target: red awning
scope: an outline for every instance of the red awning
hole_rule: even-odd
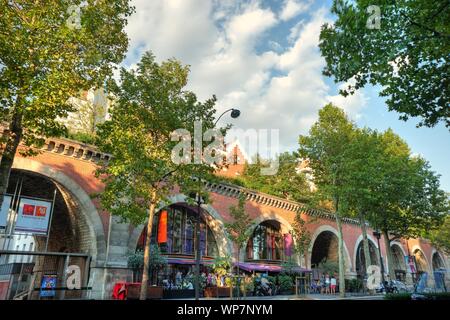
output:
[[[283,267],[279,265],[273,265],[257,263],[241,262],[237,263],[235,263],[235,266],[239,266],[239,268],[250,272],[256,271],[261,272],[281,272],[283,271]],[[296,272],[311,272],[311,270],[302,268],[300,267],[293,267],[295,268],[291,268]]]

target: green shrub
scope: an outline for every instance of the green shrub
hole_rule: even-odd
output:
[[[391,294],[386,294],[384,297],[385,300],[411,300],[411,293],[389,293]]]
[[[360,279],[346,279],[345,281],[346,291],[351,292],[360,292],[363,288],[363,281]]]
[[[291,290],[292,290],[294,284],[292,279],[290,276],[286,275],[281,275],[279,278],[280,286],[280,290],[284,291]]]

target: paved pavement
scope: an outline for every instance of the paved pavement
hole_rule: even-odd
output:
[[[352,296],[348,296],[344,298],[339,297],[339,295],[334,295],[312,294],[302,296],[288,295],[266,296],[261,296],[253,297],[255,296],[247,297],[243,297],[239,300],[383,300],[383,295],[376,294],[376,295]],[[207,300],[212,298],[203,298]],[[229,300],[225,298],[221,299]]]

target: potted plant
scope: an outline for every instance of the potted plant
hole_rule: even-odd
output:
[[[293,294],[293,292],[294,284],[291,276],[287,275],[282,275],[280,276],[279,277],[279,283],[280,287],[279,290],[280,294],[284,295],[288,295]]]
[[[214,274],[218,276],[219,279],[226,276],[229,272],[231,268],[232,263],[231,262],[231,257],[228,255],[224,257],[217,257],[214,261],[213,266],[212,264],[211,270]],[[204,293],[205,297],[230,297],[230,287],[228,278],[225,278],[225,286],[221,285],[220,281],[217,281],[217,286],[213,286],[206,288]]]
[[[150,279],[151,285],[156,277],[159,271],[167,265],[167,261],[166,257],[162,255],[158,246],[156,245],[151,245],[150,262],[150,272],[151,274]],[[136,282],[141,279],[142,275],[142,270],[144,262],[144,254],[143,250],[138,249],[133,253],[128,255],[128,267],[133,270],[133,282]],[[157,284],[148,286],[147,294],[147,298],[154,299],[161,299],[163,296],[163,290],[162,286],[155,285]],[[127,299],[139,299],[140,285],[141,284],[135,283],[128,285],[127,291],[128,289]]]

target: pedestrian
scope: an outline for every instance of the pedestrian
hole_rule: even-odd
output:
[[[328,273],[327,273],[325,277],[325,294],[330,294],[330,277]]]
[[[337,284],[336,279],[334,273],[333,276],[331,278],[330,282],[331,294],[335,294],[336,292],[336,282]]]

